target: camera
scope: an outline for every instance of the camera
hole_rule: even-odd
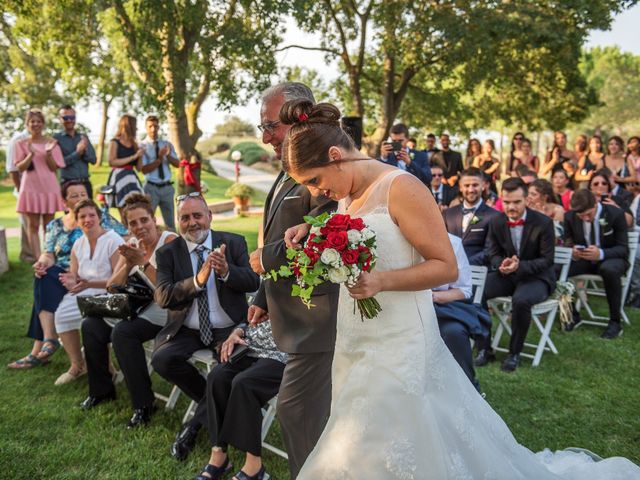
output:
[[[392,141],[391,143],[393,151],[395,153],[399,152],[402,148],[402,142],[400,141]]]

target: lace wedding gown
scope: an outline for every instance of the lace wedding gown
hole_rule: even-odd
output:
[[[321,438],[299,474],[299,480],[432,480],[462,479],[509,480],[524,479],[627,480],[640,478],[640,468],[626,459],[618,457],[596,462],[585,454],[565,451],[534,453],[518,443],[505,423],[477,392],[451,355],[441,339],[432,301],[431,291],[401,292],[382,292],[376,295],[383,311],[374,319],[362,321],[347,290],[343,287],[340,296],[336,346],[334,359],[331,416]],[[422,260],[389,216],[386,199],[392,180],[405,172],[395,171],[386,175],[371,187],[365,204],[350,215],[361,217],[377,234],[377,272],[406,268]],[[339,210],[345,212],[345,202],[341,200]]]

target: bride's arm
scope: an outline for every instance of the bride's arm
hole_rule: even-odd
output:
[[[447,234],[442,216],[433,197],[418,179],[410,175],[401,175],[392,184],[389,196],[389,212],[394,221],[399,227],[403,235],[426,261],[405,269],[381,272],[363,273],[355,286],[349,290],[354,298],[368,298],[380,291],[413,291],[422,290],[453,282],[457,279],[458,271],[456,259]],[[378,255],[391,255],[394,253],[378,251]]]

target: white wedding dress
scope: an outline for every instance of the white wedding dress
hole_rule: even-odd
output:
[[[362,321],[347,290],[342,287],[338,312],[337,338],[333,366],[331,415],[321,438],[299,474],[299,480],[444,480],[453,479],[514,480],[518,479],[627,480],[640,478],[640,468],[621,456],[595,462],[586,454],[563,451],[554,453],[547,451],[536,454],[518,443],[503,420],[477,392],[441,340],[430,290],[413,292],[382,292],[376,295],[383,311],[374,319]],[[405,172],[395,171],[386,175],[370,188],[366,202],[356,211],[347,213],[361,218],[376,232],[378,257],[376,270],[380,272],[410,267],[422,260],[389,216],[387,205],[388,192],[393,179]],[[341,201],[339,211],[345,213],[345,201]]]

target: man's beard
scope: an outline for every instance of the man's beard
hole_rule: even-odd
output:
[[[199,244],[205,241],[206,237],[207,237],[208,231],[204,229],[199,229],[197,230],[188,231],[184,233],[184,238],[190,242]]]

